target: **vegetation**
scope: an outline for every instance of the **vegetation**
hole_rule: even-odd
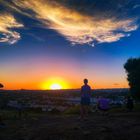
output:
[[[133,96],[139,99],[140,99],[140,58],[132,58],[128,59],[124,66],[125,69],[127,73],[127,78],[130,86],[130,90]]]
[[[0,83],[0,88],[3,88],[4,86],[4,85]]]

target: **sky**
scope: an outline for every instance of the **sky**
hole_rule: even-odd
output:
[[[86,78],[89,80],[89,84],[93,89],[106,88],[128,88],[127,76],[123,66],[127,60],[132,57],[140,57],[140,43],[139,39],[140,33],[140,0],[0,0],[0,83],[4,83],[5,89],[50,89],[53,84],[58,85],[65,89],[74,89],[80,88],[83,83],[83,79]]]

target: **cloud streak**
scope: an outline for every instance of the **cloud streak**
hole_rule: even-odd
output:
[[[108,16],[109,11],[111,14],[111,11],[107,10],[99,14],[98,15],[97,8],[95,13],[93,9],[93,13],[88,11],[92,11],[93,8],[94,10],[94,3],[90,8],[88,5],[88,10],[85,10],[84,6],[79,5],[78,10],[76,10],[75,6],[73,9],[72,5],[69,5],[68,1],[64,0],[56,1],[58,0],[19,0],[12,0],[13,4],[9,6],[13,8],[13,9],[19,12],[38,20],[42,25],[42,27],[52,29],[58,32],[73,44],[84,44],[88,43],[89,44],[94,42],[95,41],[99,43],[110,42],[114,42],[119,40],[123,37],[129,36],[131,31],[137,30],[138,26],[136,23],[136,19],[134,18],[124,18],[118,19],[116,15]],[[122,4],[118,6],[122,8]]]
[[[23,24],[18,23],[14,17],[13,15],[5,13],[1,14],[0,15],[0,42],[5,43],[5,42],[10,44],[14,44],[15,43],[21,38],[19,33],[15,31],[11,30],[14,28],[19,28],[23,27]]]

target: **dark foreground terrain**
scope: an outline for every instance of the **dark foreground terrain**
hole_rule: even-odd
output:
[[[93,140],[139,140],[140,138],[140,113],[139,111],[136,111],[132,112],[111,112],[109,115],[103,116],[101,114],[95,113],[90,114],[90,115],[86,121],[81,121],[78,119],[78,115],[62,115],[40,114],[41,115],[34,114],[28,116],[28,117],[20,119],[16,119],[15,117],[8,117],[4,120],[6,125],[4,128],[0,128],[0,140]]]

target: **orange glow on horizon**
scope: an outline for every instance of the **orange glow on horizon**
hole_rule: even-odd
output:
[[[42,82],[38,81],[38,82],[23,83],[17,82],[13,84],[12,82],[3,82],[4,86],[3,90],[4,89],[12,90],[21,89],[38,90],[51,90],[55,88],[56,89],[80,89],[83,84],[84,83],[80,80],[78,80],[76,84],[74,81],[74,83],[70,81],[66,82],[65,80],[56,79],[56,80],[54,79],[52,80],[48,79],[50,80],[46,80]],[[110,82],[105,82],[107,83],[102,82],[102,83],[94,81],[93,82],[89,80],[89,85],[90,85],[92,89],[98,89],[115,88],[127,88],[129,87],[127,82],[124,81],[118,85],[115,85]]]
[[[12,79],[14,78],[7,78],[1,81],[1,82],[4,86],[3,90],[4,89],[8,89],[14,90],[21,89],[38,90],[44,90],[61,89],[80,89],[83,84],[83,77],[81,77],[78,75],[71,74],[67,73],[64,73],[66,74],[62,76],[62,75],[58,77],[59,76],[44,75],[46,76],[43,76],[48,78],[38,77],[29,76],[29,75],[27,76],[31,78],[28,78],[24,77],[21,79],[15,78],[14,81]],[[92,89],[98,89],[115,88],[129,88],[127,80],[122,78],[119,79],[118,82],[113,82],[118,80],[114,79],[116,78],[111,78],[107,80],[103,76],[102,78],[93,76],[95,77],[91,78],[93,77],[87,77],[87,78],[89,82],[88,84],[90,85]]]

